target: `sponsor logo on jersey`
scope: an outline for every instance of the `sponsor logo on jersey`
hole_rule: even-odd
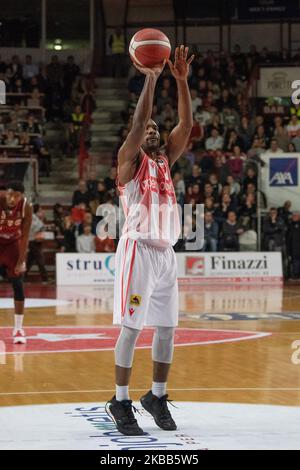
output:
[[[142,296],[138,295],[135,294],[130,296],[130,305],[134,306],[138,306],[137,307],[141,305]]]

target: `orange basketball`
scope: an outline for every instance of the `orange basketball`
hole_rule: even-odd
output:
[[[129,47],[129,53],[132,60],[136,64],[144,67],[151,68],[162,63],[164,60],[169,59],[171,51],[171,47],[169,39],[164,33],[159,30],[150,28],[139,30],[132,38]]]

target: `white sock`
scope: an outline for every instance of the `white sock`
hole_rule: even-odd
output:
[[[18,330],[22,329],[23,325],[23,323],[24,315],[14,315],[15,321],[15,329]]]
[[[120,386],[116,385],[116,400],[118,401],[129,400],[129,386]]]
[[[164,382],[152,382],[152,392],[156,397],[160,398],[165,395],[166,395],[167,383],[168,382],[162,383]]]

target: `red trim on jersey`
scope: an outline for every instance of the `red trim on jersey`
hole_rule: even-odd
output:
[[[129,287],[131,281],[133,269],[133,266],[135,258],[137,242],[135,240],[134,242],[133,252],[132,254],[130,266],[129,274],[128,278],[126,291],[125,300],[122,311],[122,315],[124,318],[126,304],[128,295]]]
[[[125,251],[123,265],[122,269],[121,284],[121,295],[122,303],[121,301],[122,314],[123,316],[124,306],[124,294],[123,296],[124,290],[124,274],[125,264],[128,247],[129,239],[126,240]]]

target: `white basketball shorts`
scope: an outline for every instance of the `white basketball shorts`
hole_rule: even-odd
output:
[[[149,326],[176,327],[178,323],[178,298],[177,265],[176,256],[172,247],[164,248],[157,248],[140,241],[136,241],[129,239],[120,239],[116,253],[115,266],[114,309],[113,323],[135,329],[142,330],[144,325]]]

